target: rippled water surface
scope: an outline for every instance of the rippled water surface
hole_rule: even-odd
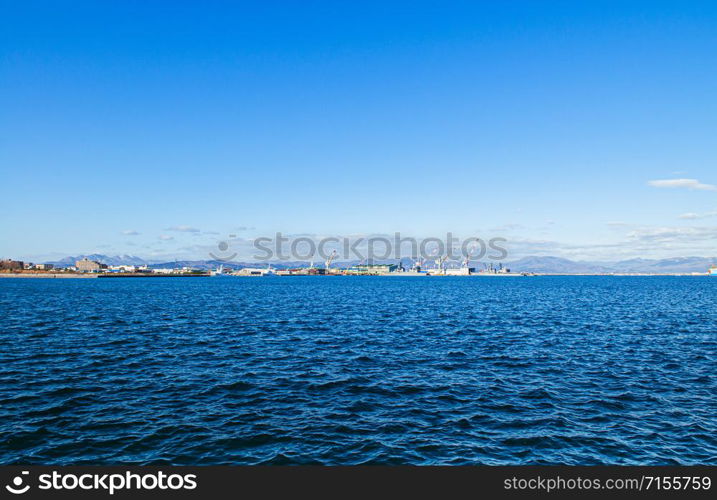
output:
[[[570,277],[480,278],[287,277],[282,278],[130,279],[90,280],[0,279],[1,338],[0,365],[0,463],[68,464],[144,463],[201,464],[315,463],[330,464],[717,464],[717,279],[704,277]]]

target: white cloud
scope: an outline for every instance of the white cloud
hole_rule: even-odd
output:
[[[702,183],[695,179],[679,178],[681,179],[648,180],[648,185],[659,188],[682,188],[694,190],[713,191],[717,191],[717,186],[709,184]]]
[[[174,237],[169,235],[164,235],[164,234],[159,236],[159,239],[165,241],[169,241],[174,239]]]
[[[682,244],[686,245],[700,241],[709,240],[717,240],[717,227],[647,227],[634,230],[628,233],[627,239],[638,242],[647,242],[663,244]]]
[[[691,212],[683,214],[679,216],[680,219],[689,220],[694,220],[708,218],[717,216],[717,211],[708,212],[700,214]]]
[[[135,230],[124,230],[122,233],[122,234],[131,236],[135,236],[141,234]]]
[[[167,230],[171,231],[184,232],[188,232],[195,233],[200,232],[200,229],[192,227],[193,226],[183,225],[179,225],[177,226],[173,226],[168,228]]]
[[[717,227],[709,226],[694,227],[666,226],[662,227],[622,225],[615,224],[615,229],[627,230],[618,239],[596,240],[592,243],[573,243],[545,240],[517,239],[509,238],[507,244],[509,255],[508,261],[531,255],[564,257],[575,260],[617,260],[629,258],[661,258],[690,255],[700,255],[705,256],[714,255],[717,238]]]

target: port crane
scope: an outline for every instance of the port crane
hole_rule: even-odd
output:
[[[462,262],[462,267],[465,268],[469,268],[470,266],[470,261],[476,249],[477,248],[474,244],[466,254],[465,258]]]
[[[330,256],[329,256],[325,262],[325,268],[327,274],[329,271],[330,266],[334,259],[336,258],[337,254],[336,250],[334,250]]]

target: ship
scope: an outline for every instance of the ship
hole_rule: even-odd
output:
[[[227,274],[225,273],[223,264],[213,271],[210,271],[210,275],[214,277],[220,277],[227,276]]]
[[[708,271],[708,275],[711,276],[717,276],[717,265],[713,265]]]
[[[275,271],[269,266],[266,268],[256,268],[246,267],[238,270],[232,273],[233,276],[271,276],[275,275]]]

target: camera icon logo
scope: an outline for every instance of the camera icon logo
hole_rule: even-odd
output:
[[[31,487],[28,485],[23,486],[24,478],[23,476],[28,475],[30,471],[22,471],[21,474],[13,478],[11,485],[6,485],[6,489],[10,492],[14,494],[23,494],[27,492]]]
[[[217,249],[220,251],[216,254],[210,251],[209,256],[214,260],[222,262],[228,262],[234,259],[238,255],[236,252],[232,252],[229,256],[231,241],[224,240],[217,243]],[[236,234],[230,234],[229,237],[231,239],[236,238]]]

